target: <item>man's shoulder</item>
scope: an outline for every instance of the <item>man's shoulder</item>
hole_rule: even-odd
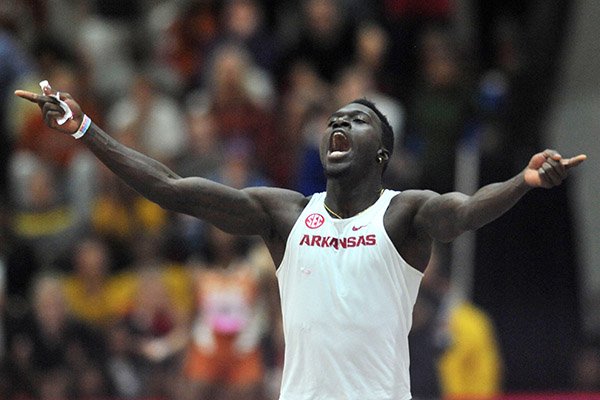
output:
[[[413,225],[416,216],[428,200],[439,196],[438,193],[428,190],[407,190],[399,193],[395,196],[392,199],[385,214],[386,227],[391,230],[403,230]]]
[[[296,191],[281,188],[265,187],[258,187],[245,189],[252,197],[260,203],[265,212],[271,216],[273,222],[277,225],[282,223],[285,225],[293,224],[300,215],[310,200],[310,198]]]
[[[264,211],[268,214],[270,220],[271,228],[266,236],[263,237],[276,266],[280,264],[285,250],[285,245],[292,229],[297,220],[300,216],[310,200],[310,198],[296,191],[279,188],[261,187],[244,189],[254,199],[259,202]]]
[[[399,192],[395,197],[391,200],[390,207],[395,207],[418,206],[430,199],[439,196],[439,194],[433,191],[429,190],[412,189]]]
[[[293,190],[273,187],[268,187],[252,187],[244,189],[249,195],[266,204],[277,204],[294,208],[299,207],[304,208],[310,200],[311,196],[306,196],[299,192]]]

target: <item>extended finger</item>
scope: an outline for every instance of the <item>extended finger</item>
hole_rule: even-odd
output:
[[[580,155],[564,160],[562,160],[562,164],[567,168],[571,168],[576,166],[580,164],[588,158],[585,154],[580,154]]]
[[[32,92],[21,90],[17,90],[13,93],[19,97],[23,98],[37,104],[41,106],[45,103],[49,103],[47,102],[58,104],[58,100],[53,97],[44,95],[40,95]]]
[[[32,92],[21,90],[17,90],[13,93],[17,96],[35,103],[40,103],[39,98],[40,96],[37,94]]]

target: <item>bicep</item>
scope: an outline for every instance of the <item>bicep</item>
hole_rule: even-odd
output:
[[[465,231],[464,219],[462,216],[463,208],[469,197],[461,193],[454,192],[441,195],[434,192],[427,191],[424,195],[421,203],[415,215],[415,224],[417,229],[425,231],[431,238],[443,242],[450,242]]]
[[[264,235],[270,228],[270,219],[261,202],[258,194],[274,189],[264,188],[260,191],[240,190],[203,178],[193,177],[172,179],[170,185],[173,198],[166,206],[173,211],[184,213],[204,220],[227,232],[242,235]]]

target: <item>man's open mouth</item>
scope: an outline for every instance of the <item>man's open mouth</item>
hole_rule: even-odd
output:
[[[347,152],[351,149],[351,145],[349,139],[343,131],[334,131],[330,138],[329,149],[330,155],[340,155]]]

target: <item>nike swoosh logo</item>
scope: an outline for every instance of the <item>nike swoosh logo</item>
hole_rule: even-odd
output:
[[[365,225],[361,225],[363,226],[354,226],[352,227],[352,231],[357,231],[367,226]]]

